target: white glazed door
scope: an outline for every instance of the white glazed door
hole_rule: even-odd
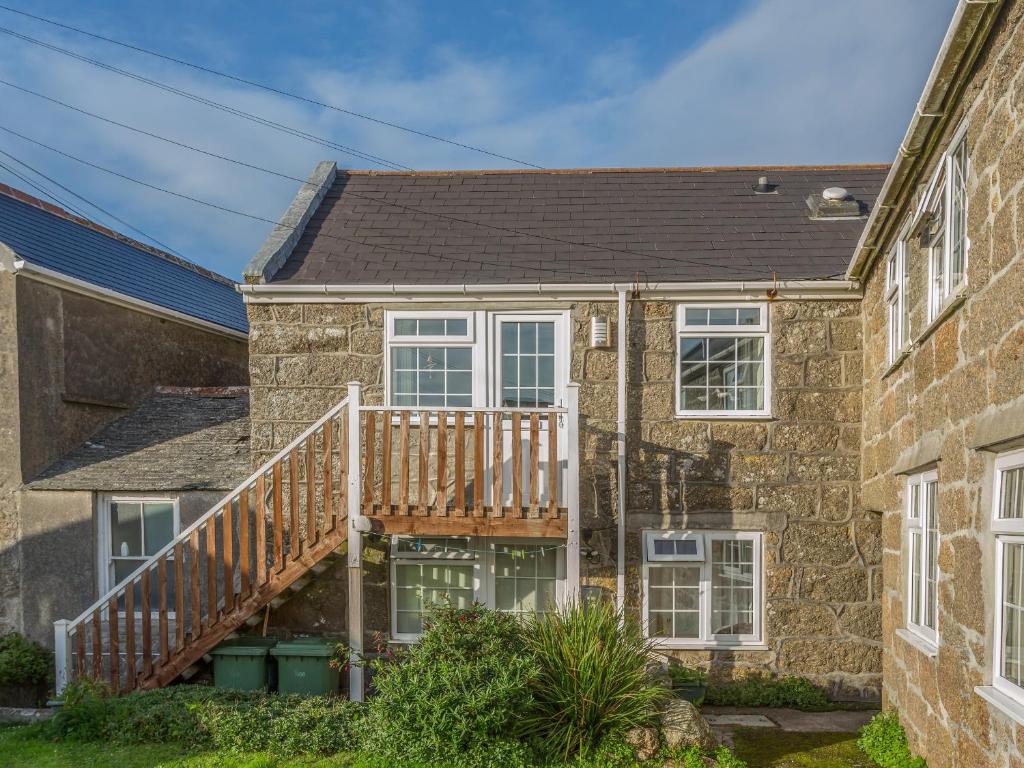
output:
[[[502,314],[492,315],[493,361],[492,406],[503,408],[541,408],[565,405],[568,379],[568,349],[567,322],[564,314]],[[511,417],[505,417],[503,425],[503,505],[510,506],[512,497],[512,439],[520,439],[522,453],[521,484],[524,507],[529,504],[529,417],[524,413],[520,435],[512,435]],[[548,417],[541,418],[540,432],[539,482],[541,487],[540,500],[542,506],[548,502],[549,473],[548,448]],[[562,431],[565,425],[565,417],[557,417],[559,421],[558,463],[564,463],[565,445]]]

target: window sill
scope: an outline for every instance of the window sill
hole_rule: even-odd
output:
[[[936,317],[928,324],[919,336],[907,345],[881,375],[883,381],[896,372],[911,355],[915,351],[961,306],[965,303],[967,296],[966,290],[962,290],[953,295]]]
[[[997,710],[1020,725],[1024,725],[1024,703],[1004,693],[993,686],[978,686],[973,689],[976,694]]]
[[[895,635],[914,647],[929,658],[936,658],[938,654],[938,646],[921,637],[915,633],[905,628],[896,629]]]
[[[691,650],[695,651],[708,650],[733,650],[764,651],[769,650],[769,646],[760,641],[711,643],[699,643],[658,639],[659,638],[650,638],[656,649],[673,650]]]
[[[676,412],[675,417],[680,420],[695,421],[772,421],[775,417],[770,413],[734,413],[726,412],[694,413]]]
[[[916,347],[916,343],[911,343],[904,347],[904,348],[882,374],[881,379],[884,380],[886,379],[898,370]]]

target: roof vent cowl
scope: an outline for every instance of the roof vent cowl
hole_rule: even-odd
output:
[[[814,219],[846,219],[859,218],[867,214],[867,206],[857,200],[844,187],[833,186],[825,188],[821,193],[813,193],[807,197],[806,202],[810,212],[810,217]]]

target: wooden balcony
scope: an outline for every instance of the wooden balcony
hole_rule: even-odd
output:
[[[567,408],[456,408],[445,410],[360,406],[363,469],[360,513],[370,519],[374,532],[397,534],[566,538],[568,521],[567,484],[570,447],[575,447],[575,436],[570,434],[570,425],[575,423]]]

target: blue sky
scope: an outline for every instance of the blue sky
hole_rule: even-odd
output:
[[[7,5],[323,101],[547,167],[725,165],[881,162],[892,160],[955,6],[955,0],[860,0],[851,4],[807,0],[624,0],[620,2],[288,2],[91,2],[0,0]],[[322,158],[353,168],[374,165],[192,102],[9,36],[0,34],[0,78],[126,124],[301,179]],[[0,84],[0,126],[155,185],[268,219],[278,218],[295,192],[297,182],[244,169],[91,119]],[[510,163],[230,82],[0,10],[0,26],[414,169],[508,167]],[[81,165],[0,130],[0,149],[201,264],[236,278],[272,226],[152,191]],[[78,202],[90,217],[137,237],[126,226]],[[0,180],[35,191],[1,168]],[[75,199],[33,176],[67,201]]]

